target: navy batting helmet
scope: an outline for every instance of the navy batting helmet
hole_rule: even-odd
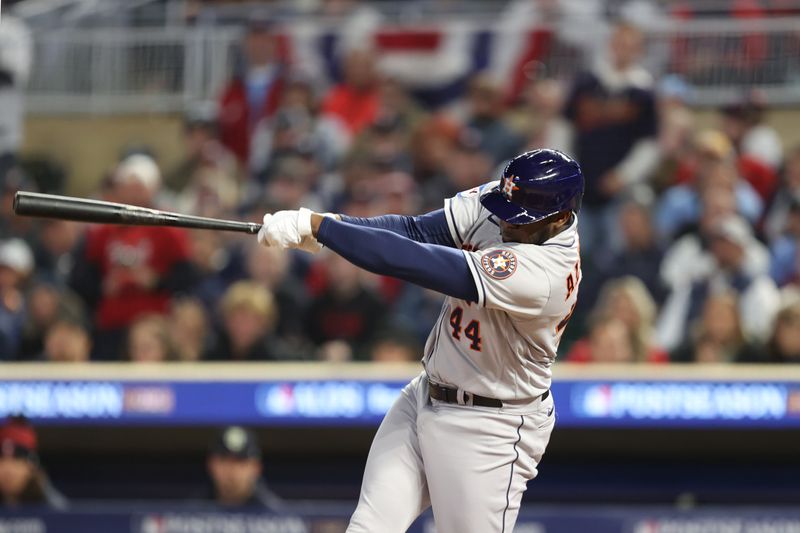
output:
[[[482,195],[480,200],[484,207],[501,219],[512,224],[529,224],[565,210],[579,211],[584,189],[584,178],[581,170],[576,161],[559,151],[548,149],[540,149],[523,153],[513,158],[507,165],[503,171],[500,184]]]

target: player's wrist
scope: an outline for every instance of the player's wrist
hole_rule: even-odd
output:
[[[316,213],[312,213],[310,218],[311,232],[314,238],[317,238],[320,227],[325,217],[323,215]]]
[[[322,222],[326,218],[330,218],[337,221],[341,221],[342,219],[341,215],[333,213],[327,212],[322,214],[318,213],[312,212],[310,220],[311,226],[311,235],[316,238]]]

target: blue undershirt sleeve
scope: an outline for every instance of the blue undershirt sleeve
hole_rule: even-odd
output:
[[[420,216],[386,215],[376,217],[364,218],[341,215],[341,221],[360,226],[383,229],[405,237],[420,243],[436,244],[451,247],[456,247],[450,233],[443,208]]]
[[[325,217],[320,226],[317,237],[318,241],[352,263],[373,273],[392,276],[461,300],[478,302],[478,295],[474,280],[467,264],[467,259],[461,251],[447,246],[417,242],[409,238],[382,228],[362,226]]]

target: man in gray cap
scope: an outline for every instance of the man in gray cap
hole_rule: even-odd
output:
[[[226,427],[212,442],[207,462],[207,468],[213,484],[213,499],[219,505],[230,508],[258,508],[278,512],[285,508],[284,502],[268,488],[261,478],[262,470],[261,451],[255,436],[250,430],[237,426]]]

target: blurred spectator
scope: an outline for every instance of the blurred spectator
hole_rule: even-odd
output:
[[[0,239],[22,238],[29,242],[35,240],[38,220],[32,217],[21,217],[14,214],[13,207],[13,201],[15,194],[19,191],[28,191],[37,192],[35,185],[29,180],[18,166],[12,166],[7,169],[0,169]]]
[[[406,284],[403,291],[398,296],[393,307],[391,321],[399,329],[415,333],[417,341],[424,345],[431,331],[431,325],[436,322],[441,311],[444,296],[440,293],[411,284]]]
[[[389,169],[408,171],[411,167],[411,162],[409,158],[409,144],[410,134],[401,117],[395,114],[379,115],[374,122],[360,134],[353,145],[352,149],[369,155],[375,161]]]
[[[721,129],[728,137],[737,151],[738,156],[737,165],[742,175],[765,200],[769,199],[776,189],[778,180],[777,176],[783,157],[782,143],[776,131],[764,122],[764,106],[755,100],[749,99],[743,102],[723,107]]]
[[[422,356],[422,348],[416,341],[416,339],[401,331],[388,331],[379,334],[379,338],[373,346],[371,353],[371,360],[374,362],[391,363],[414,362],[419,361]]]
[[[83,324],[86,319],[84,307],[78,296],[71,291],[46,280],[39,279],[34,281],[27,293],[26,304],[27,314],[24,326],[19,354],[19,359],[31,359],[40,355],[45,347],[45,338],[50,328],[59,321],[65,319],[72,322]]]
[[[444,197],[449,197],[461,192],[483,184],[492,179],[492,175],[494,161],[488,153],[482,150],[482,134],[472,129],[466,129],[461,132],[447,161],[445,167],[448,188]]]
[[[472,150],[482,152],[490,157],[492,165],[496,165],[517,155],[524,142],[523,138],[511,129],[502,119],[504,112],[504,101],[503,88],[486,74],[477,74],[470,82],[467,97],[468,113],[465,122],[465,127],[476,136],[475,142],[476,146]]]
[[[70,221],[55,219],[43,219],[40,224],[37,237],[32,244],[35,261],[36,276],[50,279],[59,284],[65,284],[68,280],[73,267],[74,256],[72,252],[78,244],[83,229],[80,224]]]
[[[266,164],[271,164],[271,161],[285,151],[294,150],[301,146],[312,146],[320,163],[325,170],[332,170],[346,151],[350,143],[350,136],[344,125],[337,119],[322,114],[317,81],[310,75],[295,71],[289,76],[280,106],[281,111],[287,113],[287,117],[295,120],[285,120],[282,135],[278,136],[279,123],[276,118],[276,130],[270,143],[271,148],[267,156]]]
[[[660,275],[669,290],[684,283],[690,284],[708,275],[714,267],[713,258],[709,249],[711,237],[719,221],[736,215],[735,197],[731,190],[726,188],[713,188],[704,192],[701,198],[701,215],[696,230],[687,233],[675,241],[666,251],[660,267]],[[748,250],[753,271],[764,269],[768,260],[759,247]]]
[[[262,285],[249,281],[239,281],[230,286],[220,300],[221,328],[217,333],[217,337],[206,358],[210,360],[228,360],[258,361],[279,359],[284,357],[281,343],[273,335],[277,312],[273,295]]]
[[[35,431],[24,417],[10,417],[0,429],[0,495],[2,507],[7,510],[27,506],[44,506],[61,511],[67,508],[69,502],[52,485],[39,460],[38,453],[38,440]]]
[[[209,122],[212,118],[200,116],[189,116],[184,127],[185,150],[184,157],[172,174],[166,177],[165,182],[170,191],[160,195],[169,199],[171,209],[184,213],[215,218],[223,218],[228,213],[234,210],[239,203],[240,187],[237,177],[236,160],[217,138],[216,122]]]
[[[569,125],[561,115],[564,103],[564,88],[558,80],[545,78],[535,80],[527,85],[523,94],[523,102],[519,109],[515,111],[511,118],[511,123],[517,131],[526,136],[525,150],[544,148],[554,149],[567,153],[572,152],[572,131]]]
[[[346,212],[355,216],[370,216],[369,211],[358,209],[366,207],[366,203],[371,193],[367,190],[374,179],[375,174],[379,171],[375,161],[369,154],[354,150],[343,159],[339,176],[341,182],[338,189],[330,202],[330,209],[334,212]]]
[[[621,319],[608,315],[599,314],[591,318],[589,324],[589,333],[587,338],[576,341],[565,358],[570,362],[593,363],[631,363],[637,360],[630,333],[626,325]]]
[[[601,255],[597,255],[592,259],[593,265],[584,269],[585,275],[581,289],[581,298],[586,302],[593,303],[597,289],[611,279],[632,276],[641,280],[656,302],[662,302],[666,296],[666,289],[659,275],[659,269],[665,253],[656,237],[651,217],[651,201],[646,198],[634,198],[626,199],[619,212],[618,226],[622,239],[622,248],[618,251],[612,251]]]
[[[679,344],[688,326],[701,312],[708,298],[722,291],[734,291],[739,294],[739,310],[745,335],[755,340],[766,340],[779,303],[779,293],[773,281],[768,275],[768,262],[766,249],[753,237],[751,227],[741,217],[729,216],[713,223],[709,235],[710,262],[696,270],[693,277],[684,275],[674,286],[660,318],[659,339],[663,347],[672,348]]]
[[[177,359],[181,361],[200,361],[207,350],[210,340],[208,332],[209,320],[205,309],[199,300],[188,298],[182,298],[172,303],[169,316],[169,330],[171,342],[174,347]]]
[[[441,207],[441,199],[449,194],[453,186],[447,182],[446,169],[460,136],[460,128],[454,123],[443,116],[435,116],[421,122],[414,131],[411,138],[412,174],[420,185],[420,191],[423,201],[423,209],[437,209]]]
[[[378,113],[379,103],[379,82],[377,70],[375,53],[368,48],[361,47],[347,50],[343,59],[343,78],[341,83],[333,87],[324,99],[322,108],[325,115],[338,118],[353,137],[375,121]]]
[[[304,158],[316,167],[316,172],[320,174],[334,170],[338,162],[350,145],[351,136],[345,125],[336,117],[321,113],[320,106],[314,90],[313,81],[296,74],[289,80],[283,100],[272,122],[272,127],[261,140],[265,147],[263,163],[258,165],[258,169],[264,169],[256,176],[261,184],[269,181],[284,158],[299,156]]]
[[[33,46],[31,34],[24,21],[11,13],[7,4],[0,25],[0,176],[15,164],[17,153],[23,141],[24,103],[25,88],[32,68]]]
[[[137,318],[129,327],[126,352],[129,360],[136,363],[147,363],[173,361],[177,358],[176,349],[173,343],[170,331],[171,326],[164,316],[158,315],[144,315]]]
[[[190,294],[201,301],[209,311],[213,311],[220,298],[231,283],[241,274],[239,266],[235,264],[238,258],[233,248],[222,232],[203,230],[198,230],[189,232],[191,261],[197,275],[198,280],[192,288]]]
[[[371,202],[371,210],[375,213],[388,213],[404,215],[414,215],[420,212],[420,198],[417,185],[411,175],[398,171],[381,174],[374,182],[374,190],[375,196]]]
[[[660,192],[667,187],[673,185],[673,179],[686,158],[686,154],[692,152],[695,134],[695,117],[687,102],[690,89],[687,83],[677,75],[667,75],[660,81],[658,91],[659,136],[658,141],[661,154],[661,161],[651,181],[655,189]]]
[[[668,360],[667,353],[659,348],[655,343],[654,330],[657,308],[654,300],[641,280],[631,276],[626,276],[621,278],[611,280],[604,286],[594,312],[598,315],[607,315],[621,320],[627,327],[630,336],[635,361],[662,362]]]
[[[216,110],[213,104],[207,102],[202,104],[197,104],[190,109],[184,117],[183,138],[183,152],[182,159],[176,167],[169,173],[165,175],[164,186],[175,193],[180,193],[196,181],[197,174],[203,169],[212,169],[218,172],[220,176],[233,177],[237,176],[236,160],[234,156],[219,140],[219,127]]]
[[[426,117],[426,113],[419,106],[406,87],[401,81],[385,74],[380,80],[379,89],[379,106],[375,121],[387,121],[395,123],[404,135],[408,135]]]
[[[26,318],[26,309],[23,291],[24,285],[33,269],[33,256],[27,244],[19,239],[9,239],[0,242],[0,360],[12,360],[16,358],[19,350]]]
[[[95,310],[94,323],[94,359],[114,359],[119,357],[127,328],[138,316],[152,313],[163,314],[168,311],[170,302],[174,295],[189,291],[195,282],[195,270],[191,263],[188,238],[185,229],[170,227],[97,225],[90,227],[79,249],[70,284],[90,308]],[[112,176],[111,192],[115,201],[150,207],[161,185],[160,171],[154,161],[145,155],[133,155],[122,161]]]
[[[231,426],[224,429],[211,443],[206,466],[213,485],[207,498],[228,509],[264,509],[274,512],[279,512],[285,509],[285,505],[281,498],[269,489],[261,477],[263,472],[260,448],[254,434],[250,431],[238,426]]]
[[[346,50],[357,46],[361,46],[374,36],[384,18],[383,12],[367,0],[326,0],[318,3],[308,5],[316,7],[321,15],[336,19],[339,24],[342,41],[338,48]]]
[[[764,220],[764,232],[769,240],[773,241],[783,235],[785,230],[789,211],[793,203],[800,202],[800,145],[793,148],[787,156],[780,186],[773,197]]]
[[[236,156],[241,166],[246,169],[260,170],[253,165],[254,160],[263,159],[259,152],[259,136],[256,131],[261,128],[268,128],[268,122],[277,109],[284,89],[285,70],[273,24],[261,16],[256,15],[251,18],[243,44],[243,61],[224,89],[220,99],[218,116],[221,142]]]
[[[702,312],[697,323],[692,330],[688,341],[671,353],[671,359],[676,362],[723,363],[724,362],[738,362],[742,363],[759,361],[757,347],[747,342],[743,327],[736,294],[732,292],[725,292],[709,296],[705,301]]]
[[[52,362],[88,362],[90,358],[92,342],[88,329],[83,323],[67,316],[57,319],[53,324],[49,326],[44,336],[44,349],[38,358]]]
[[[773,240],[770,246],[770,254],[771,258],[770,271],[771,276],[778,286],[784,286],[790,284],[800,285],[800,197],[793,199],[788,209],[783,234]]]
[[[658,206],[655,219],[659,233],[663,239],[671,240],[697,223],[701,216],[701,207],[703,196],[708,194],[733,195],[735,202],[735,210],[753,224],[757,223],[763,211],[763,202],[747,181],[740,179],[738,172],[732,161],[732,150],[730,145],[719,132],[707,131],[699,134],[696,140],[694,160],[678,172],[682,173],[692,168],[688,182],[681,183],[666,190],[662,196]]]
[[[309,297],[302,281],[292,269],[291,255],[288,251],[275,247],[266,247],[258,245],[255,240],[247,248],[246,267],[249,278],[256,283],[265,287],[273,293],[277,307],[277,320],[275,328],[275,333],[292,353],[300,354],[308,351],[307,342],[304,333],[303,319],[309,304]]]
[[[274,206],[274,210],[283,209],[295,209],[302,207],[318,211],[324,211],[321,200],[314,190],[319,183],[321,169],[310,153],[301,154],[296,153],[279,159],[267,185],[264,197]]]
[[[326,255],[327,276],[326,285],[320,294],[317,294],[310,307],[308,317],[305,322],[307,334],[315,344],[320,345],[333,340],[345,341],[349,347],[353,358],[359,360],[367,360],[369,356],[369,346],[386,316],[385,307],[376,295],[363,282],[363,274],[358,268],[335,254]]]
[[[276,114],[273,121],[272,136],[269,140],[269,158],[263,167],[263,171],[258,173],[256,181],[251,184],[251,188],[257,186],[263,189],[264,184],[271,182],[279,171],[284,160],[293,159],[302,161],[306,178],[322,174],[322,154],[318,153],[317,140],[313,138],[314,120],[306,110],[298,109],[280,109]],[[316,180],[308,180],[309,188],[317,185]]]
[[[343,363],[353,361],[353,350],[350,344],[343,340],[330,340],[325,342],[317,349],[316,354],[317,360],[328,363]]]
[[[586,179],[586,187],[581,217],[582,244],[585,252],[589,246],[603,249],[613,235],[611,218],[614,198],[622,191],[648,179],[659,158],[659,151],[657,142],[658,120],[652,78],[638,63],[643,50],[644,39],[641,31],[628,23],[620,23],[614,28],[609,44],[608,57],[599,61],[592,70],[578,75],[566,103],[565,115],[573,127],[574,147],[571,154],[579,160]]]
[[[776,317],[771,337],[767,345],[766,356],[767,361],[771,362],[786,363],[796,363],[800,362],[800,303],[793,302],[781,308]]]

